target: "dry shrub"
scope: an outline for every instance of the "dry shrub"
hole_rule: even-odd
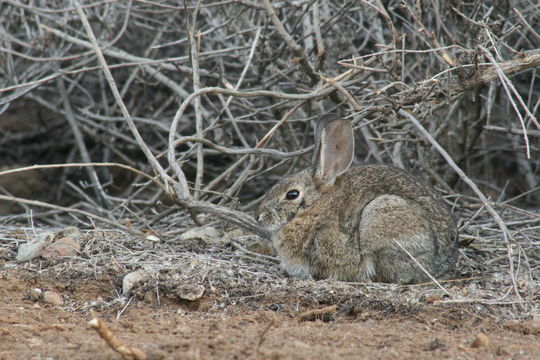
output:
[[[358,162],[382,162],[404,167],[429,179],[444,195],[463,219],[462,238],[472,240],[492,256],[490,265],[509,266],[515,292],[521,278],[538,281],[538,260],[540,184],[539,125],[540,90],[537,71],[540,64],[539,5],[535,0],[483,1],[271,1],[110,1],[84,2],[78,10],[78,1],[35,1],[7,0],[0,5],[0,71],[0,124],[2,165],[13,167],[40,164],[96,163],[93,167],[68,167],[42,170],[50,190],[32,194],[6,191],[0,200],[24,205],[24,212],[1,217],[6,225],[26,221],[31,208],[42,209],[43,203],[23,201],[22,196],[83,210],[115,224],[128,217],[132,223],[122,223],[127,230],[160,225],[163,237],[176,237],[175,227],[189,225],[188,215],[197,222],[209,211],[225,216],[233,208],[249,212],[266,189],[284,174],[309,164],[314,120],[322,113],[337,111],[353,120],[357,130]],[[433,146],[435,140],[494,203],[487,202],[472,190]],[[50,210],[31,213],[38,224],[59,225],[72,221],[63,215],[66,209],[52,206]],[[430,142],[403,113],[412,114],[431,134]],[[463,268],[480,269],[471,252],[464,252]],[[70,213],[80,223],[93,226],[85,212]],[[486,212],[486,205],[502,215],[503,227]],[[171,201],[191,211],[179,213]]]

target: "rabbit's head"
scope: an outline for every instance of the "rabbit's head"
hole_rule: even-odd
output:
[[[354,150],[354,139],[352,125],[349,121],[341,118],[335,114],[321,116],[318,122],[315,133],[315,149],[313,159],[313,166],[285,178],[276,184],[268,193],[255,213],[255,219],[270,232],[277,232],[286,224],[306,210],[319,198],[321,194],[332,189],[336,178],[347,170],[352,162]]]

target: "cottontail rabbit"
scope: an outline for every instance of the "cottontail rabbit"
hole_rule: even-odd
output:
[[[350,167],[354,151],[354,132],[350,122],[334,114],[322,116],[318,123],[315,135],[315,153],[313,166],[283,179],[271,189],[256,212],[255,217],[259,223],[272,233],[273,243],[280,257],[282,268],[292,276],[306,277],[310,275],[315,279],[327,278],[345,281],[367,281],[398,283],[413,283],[429,281],[428,273],[434,277],[439,277],[453,268],[457,257],[457,229],[451,214],[441,199],[428,187],[403,170],[387,166],[371,165]]]

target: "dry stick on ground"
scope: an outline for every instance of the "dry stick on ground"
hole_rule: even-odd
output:
[[[307,311],[299,315],[298,319],[302,322],[307,321],[313,321],[319,319],[323,319],[324,321],[324,318],[329,316],[334,313],[337,309],[337,305],[333,305],[320,309],[315,309]]]
[[[117,352],[121,355],[123,359],[128,360],[145,360],[148,358],[145,352],[137,348],[127,346],[119,339],[115,335],[109,328],[104,321],[98,318],[94,311],[91,311],[92,319],[88,323],[89,326],[92,327],[107,344],[110,348]]]
[[[257,349],[259,349],[265,339],[265,336],[272,326],[274,326],[274,320],[271,320],[268,324],[259,335],[259,339],[257,343]]]
[[[503,235],[504,241],[506,245],[509,264],[509,271],[512,282],[513,289],[519,300],[522,300],[515,277],[514,268],[513,252],[510,240],[513,238],[501,217],[493,208],[490,201],[485,196],[473,181],[463,172],[446,151],[431,135],[420,123],[413,115],[403,110],[399,110],[399,114],[412,122],[415,126],[431,144],[443,157],[450,166],[473,191],[479,198],[499,227]]]

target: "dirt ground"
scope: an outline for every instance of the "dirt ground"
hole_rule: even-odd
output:
[[[247,306],[219,296],[206,295],[194,302],[173,301],[164,297],[157,301],[157,295],[149,293],[142,297],[134,297],[129,304],[111,305],[95,311],[126,345],[140,348],[152,359],[536,359],[540,358],[540,335],[534,331],[512,329],[487,317],[479,316],[467,306],[428,306],[418,311],[390,312],[383,308],[364,306],[354,309],[338,306],[336,310],[319,319],[300,315],[316,306],[295,306],[291,293],[291,304],[276,304],[267,301],[272,297],[263,297],[263,302],[255,299]],[[89,310],[94,304],[117,298],[119,290],[113,279],[102,275],[93,280],[77,282],[64,280],[48,270],[36,271],[17,266],[6,266],[1,270],[0,305],[0,359],[121,359],[120,355],[113,352],[87,323],[90,318]],[[62,296],[65,305],[57,306],[31,300],[28,292],[34,288],[54,291]],[[485,334],[489,343],[474,341],[480,334]]]
[[[538,207],[538,133],[534,127],[535,97],[538,92],[537,71],[523,73],[535,64],[537,35],[532,29],[537,17],[533,1],[495,2],[454,2],[452,7],[436,1],[377,9],[381,2],[319,2],[288,2],[276,7],[291,39],[305,45],[307,57],[298,57],[288,40],[255,1],[223,1],[191,8],[187,2],[103,1],[83,6],[115,77],[108,88],[90,46],[70,2],[2,2],[2,65],[0,120],[0,171],[40,164],[47,168],[0,175],[0,230],[0,360],[123,359],[88,323],[96,314],[125,346],[140,349],[149,359],[540,359],[540,211]],[[440,288],[433,283],[410,286],[288,279],[279,269],[277,256],[259,238],[203,213],[175,207],[163,191],[140,175],[165,173],[178,179],[180,165],[188,181],[203,179],[202,200],[249,211],[287,166],[301,166],[309,157],[307,140],[312,115],[331,104],[365,130],[356,159],[376,159],[428,173],[460,219],[462,247],[455,275]],[[431,147],[415,126],[396,112],[399,108],[422,122],[490,200],[478,199]],[[233,86],[239,91],[250,89],[273,90],[249,100],[243,96],[205,93],[200,106],[183,95],[200,75],[201,86]],[[40,239],[60,242],[57,255],[40,252],[16,261],[23,246]],[[109,90],[115,82],[132,117],[121,116]],[[305,80],[305,69],[312,81],[313,68],[339,84],[323,82],[312,88]],[[310,28],[321,28],[326,44],[313,45]],[[313,48],[318,54],[313,66],[283,66],[311,58]],[[189,134],[204,139],[204,154],[191,142],[184,143]],[[126,291],[125,280],[132,274],[144,275]],[[337,97],[355,97],[352,113]],[[66,226],[78,226],[76,234],[56,236]],[[148,165],[145,148],[164,169]],[[331,84],[339,90],[326,99],[320,98]],[[299,102],[284,92],[298,92],[307,100]],[[199,62],[182,55],[195,48]],[[395,56],[397,38],[403,40],[400,56]],[[295,154],[304,153],[288,165],[281,162]],[[191,34],[198,34],[196,46],[187,44]],[[132,140],[134,126],[145,140]],[[504,86],[489,83],[498,73]],[[75,164],[96,161],[92,169]],[[173,118],[183,119],[177,127],[169,126]],[[498,211],[495,220],[490,214],[488,205]],[[186,106],[179,112],[179,93]],[[245,153],[250,142],[257,151]]]

